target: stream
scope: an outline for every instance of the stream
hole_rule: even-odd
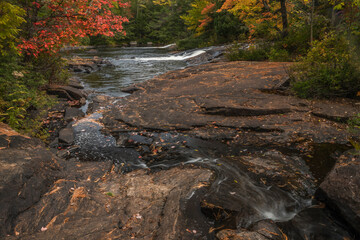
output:
[[[303,158],[297,170],[306,172],[311,169],[313,177],[320,181],[325,177],[324,169],[330,170],[335,162],[331,155],[339,151],[344,151],[343,146],[336,147],[323,145],[314,147],[314,156],[310,160],[297,151],[279,149],[272,146],[264,148],[237,146],[229,146],[221,141],[202,139],[179,132],[127,132],[125,137],[138,144],[121,146],[117,139],[102,132],[103,126],[101,122],[102,112],[108,107],[104,106],[73,124],[75,132],[75,144],[79,147],[74,154],[81,160],[90,161],[113,161],[121,172],[127,172],[137,169],[150,169],[157,171],[181,165],[191,165],[204,167],[214,170],[216,177],[203,198],[219,207],[202,206],[201,210],[206,217],[208,224],[215,228],[248,229],[252,224],[264,220],[271,220],[277,223],[285,232],[290,239],[344,239],[349,236],[343,224],[336,220],[328,210],[315,201],[312,197],[317,187],[309,182],[303,181],[307,192],[301,193],[290,191],[286,191],[276,186],[270,186],[251,176],[235,159],[258,154],[259,158],[279,156],[291,159]],[[198,50],[181,53],[172,53],[166,47],[160,48],[106,48],[95,51],[81,52],[75,55],[85,58],[90,58],[98,56],[110,62],[113,66],[106,66],[98,71],[89,74],[81,73],[76,74],[90,93],[87,105],[83,107],[84,112],[95,95],[105,95],[113,97],[112,105],[116,103],[117,99],[128,96],[121,89],[150,79],[157,75],[173,70],[185,68],[190,64],[186,61],[205,52],[207,50]],[[149,144],[170,153],[161,155],[157,159],[147,158],[145,153],[150,151]],[[194,200],[198,197],[195,193],[187,197],[188,201]],[[328,154],[320,154],[324,149],[332,151]],[[223,157],[225,152],[227,156],[234,154],[235,157]],[[187,215],[192,216],[191,209]],[[213,217],[220,214],[222,217]],[[319,161],[322,165],[314,163]]]

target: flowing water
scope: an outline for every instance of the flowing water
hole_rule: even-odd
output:
[[[137,48],[109,48],[101,49],[97,52],[87,52],[75,54],[78,56],[83,57],[91,57],[98,56],[110,62],[113,66],[106,66],[97,72],[89,74],[84,74],[81,76],[86,88],[103,94],[118,97],[126,96],[128,94],[121,92],[121,88],[153,78],[155,76],[172,70],[181,69],[187,66],[186,60],[199,55],[205,52],[204,50],[199,50],[172,54],[167,48],[157,48],[153,47],[143,48]]]
[[[312,199],[301,197],[272,186],[267,186],[249,177],[247,173],[233,161],[219,158],[222,152],[229,150],[220,142],[212,142],[198,139],[179,133],[153,133],[146,137],[135,133],[129,133],[129,137],[143,141],[150,141],[165,140],[170,146],[161,145],[160,141],[156,144],[164,148],[169,147],[178,153],[173,156],[153,162],[148,162],[140,156],[138,152],[131,148],[122,146],[118,146],[114,137],[105,135],[100,131],[103,127],[99,120],[102,116],[100,110],[73,124],[76,135],[76,144],[81,149],[75,153],[81,160],[110,160],[114,162],[120,167],[121,171],[125,172],[140,168],[149,168],[155,170],[168,168],[180,165],[199,165],[213,170],[217,177],[212,183],[206,196],[215,200],[220,204],[224,204],[223,208],[215,210],[204,207],[203,211],[208,217],[208,221],[215,227],[222,225],[231,228],[246,228],[259,220],[270,219],[280,223],[292,239],[304,239],[305,234],[310,239],[342,239],[343,234],[337,235],[343,229],[333,222],[326,222],[329,216],[324,210],[318,208],[314,218],[314,211],[309,208],[312,204]],[[128,95],[120,90],[135,83],[143,82],[167,71],[184,68],[188,65],[186,60],[204,53],[204,49],[182,53],[172,53],[165,47],[163,48],[112,48],[100,49],[96,52],[85,52],[75,54],[81,57],[89,57],[98,56],[110,62],[113,66],[107,66],[96,72],[88,74],[78,74],[84,84],[86,89],[92,91],[92,95],[103,94],[115,97],[124,97]],[[212,219],[211,215],[216,211],[226,211],[229,216],[225,219]],[[323,231],[333,236],[328,238],[321,238]],[[196,194],[188,196],[188,201],[196,198]],[[314,192],[314,186],[309,186],[309,192]],[[323,177],[325,173],[318,171],[317,174]],[[237,152],[247,152],[247,148]],[[207,150],[213,146],[214,150]],[[186,146],[181,144],[187,142]]]

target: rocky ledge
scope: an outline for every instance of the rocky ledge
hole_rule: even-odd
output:
[[[67,60],[68,69],[71,71],[78,73],[90,73],[98,70],[102,67],[107,65],[111,65],[111,63],[110,62],[96,56],[91,59],[89,58],[81,58],[77,56]]]
[[[197,168],[182,167],[174,168],[168,171],[152,173],[147,170],[138,170],[125,175],[121,175],[114,171],[113,162],[79,162],[74,159],[66,161],[53,155],[39,140],[20,135],[3,124],[0,124],[0,167],[1,171],[0,186],[1,218],[0,237],[7,239],[80,239],[85,237],[91,239],[172,239],[180,237],[189,238],[206,235],[209,227],[199,210],[198,192],[208,185],[212,174],[210,170]],[[195,218],[190,218],[184,213],[188,213]]]
[[[328,204],[335,212],[344,218],[344,219],[358,235],[359,238],[360,234],[360,152],[349,151],[340,156],[335,166],[321,185],[317,193],[317,197]]]
[[[24,136],[17,133],[4,124],[0,123],[0,203],[1,207],[0,212],[0,237],[13,232],[13,227],[17,217],[21,213],[27,210],[36,204],[40,199],[49,189],[54,181],[61,176],[61,167],[58,162],[50,152],[46,148],[40,140],[35,139]]]
[[[118,99],[102,96],[95,97],[89,111],[95,112],[95,117],[87,117],[91,124],[88,128],[82,127],[82,121],[67,125],[54,147],[71,145],[75,135],[103,127],[102,132],[112,136],[98,134],[106,144],[113,141],[114,145],[98,148],[99,142],[95,142],[82,149],[81,144],[60,151],[48,150],[37,140],[19,135],[4,125],[0,125],[0,162],[1,166],[0,197],[2,212],[1,238],[10,239],[250,239],[272,240],[289,239],[356,239],[359,226],[359,191],[358,156],[345,151],[352,147],[347,142],[350,135],[344,122],[359,112],[359,105],[353,100],[313,101],[298,99],[284,91],[288,82],[286,70],[290,63],[218,62],[170,72],[147,82],[132,87],[130,96]],[[67,113],[69,121],[80,117],[81,113],[68,109]],[[87,153],[99,151],[94,159]],[[104,116],[99,120],[105,125],[100,124],[96,114]]]
[[[310,204],[313,208],[300,207],[301,211],[290,220],[281,220],[282,224],[265,221],[264,226],[268,226],[268,233],[273,232],[277,237],[260,233],[257,224],[267,218],[267,213],[258,214],[261,207],[255,202],[278,201],[285,201],[286,208],[291,208],[291,204],[276,190],[271,190],[277,199],[253,188],[254,185],[240,186],[236,183],[253,180],[255,185],[276,187],[298,199],[312,199],[315,191],[343,151],[352,148],[348,140],[351,135],[347,129],[346,121],[360,112],[359,103],[351,99],[323,100],[306,100],[295,97],[287,90],[289,80],[286,73],[289,63],[243,62],[218,62],[184,69],[167,73],[147,82],[132,86],[127,89],[132,95],[118,101],[104,115],[103,122],[107,131],[116,137],[119,146],[136,146],[142,158],[151,167],[164,166],[176,156],[178,162],[187,150],[191,155],[218,159],[217,166],[206,164],[210,168],[215,169],[222,185],[210,189],[207,195],[202,198],[202,207],[204,212],[209,211],[220,218],[214,218],[217,237],[221,239],[289,239],[313,239],[326,236],[331,239],[353,238],[356,233],[359,202],[355,199],[360,186],[355,184],[360,178],[355,174],[352,179],[351,189],[342,197],[336,186],[340,186],[346,182],[339,177],[335,177],[334,183],[327,179],[320,185],[327,193],[336,192]],[[335,217],[336,213],[348,215],[338,222]],[[354,221],[352,230],[344,227],[349,221]],[[350,171],[356,172],[356,164],[348,166]],[[254,191],[266,198],[251,196]],[[335,212],[333,206],[346,206]],[[243,179],[239,176],[243,171],[248,178]],[[273,210],[280,206],[273,205],[269,204]],[[269,219],[277,219],[273,215]],[[328,176],[332,179],[333,172]],[[342,209],[350,207],[349,211]],[[234,229],[230,231],[221,228]],[[227,172],[222,172],[225,167]]]
[[[344,124],[344,120],[356,115],[360,110],[360,105],[354,101],[348,99],[332,101],[318,100],[303,100],[280,91],[289,83],[286,71],[290,64],[286,63],[242,62],[221,62],[192,67],[167,73],[147,82],[135,85],[127,89],[132,95],[121,100],[105,114],[104,122],[110,131],[115,133],[125,125],[137,128],[158,131],[170,131],[174,130],[189,131],[193,133],[204,132],[203,134],[214,135],[208,131],[203,131],[206,127],[210,127],[211,131],[216,131],[220,128],[229,131],[236,131],[235,137],[230,138],[248,145],[255,144],[290,144],[300,142],[322,142],[347,143],[349,135]],[[246,138],[251,135],[251,139]]]

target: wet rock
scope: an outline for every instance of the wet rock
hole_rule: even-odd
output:
[[[72,121],[76,118],[77,119],[85,116],[85,114],[81,109],[77,108],[66,108],[65,113],[65,115],[64,120],[68,122],[71,121]]]
[[[287,156],[277,151],[269,151],[261,154],[254,154],[247,156],[235,157],[247,170],[253,177],[260,179],[267,185],[272,186],[276,186],[288,192],[290,192],[294,195],[300,195],[305,198],[311,197],[315,191],[315,180],[304,160],[299,157],[293,156]]]
[[[212,47],[203,49],[204,53],[197,56],[191,58],[187,60],[188,63],[192,65],[205,64],[203,63],[212,62],[216,62],[216,60],[223,61],[226,59],[223,57],[224,51],[225,53],[226,47],[224,46],[216,46]]]
[[[70,100],[79,100],[87,97],[86,92],[85,94],[82,90],[69,86],[53,85],[49,85],[46,90],[48,94],[52,95],[56,95],[62,98],[66,98]]]
[[[285,237],[286,236],[276,224],[274,221],[268,220],[263,220],[256,223],[251,227],[251,231],[256,232],[262,235],[268,239],[275,240],[283,240]]]
[[[131,85],[131,86],[124,88],[121,89],[122,92],[129,93],[131,94],[137,91],[142,90],[141,88],[136,86],[137,85]]]
[[[22,212],[30,208],[39,201],[42,195],[48,190],[50,185],[60,176],[59,171],[61,168],[59,164],[52,154],[38,140],[21,135],[12,130],[4,124],[0,123],[0,138],[4,143],[0,149],[0,236],[3,240],[6,234],[13,234],[13,225],[16,217]],[[12,144],[12,141],[16,141],[16,144]]]
[[[110,97],[105,95],[96,95],[92,100],[95,102],[99,103],[103,103],[107,101],[109,101]]]
[[[74,77],[72,77],[69,79],[68,86],[79,89],[84,89],[84,87],[79,79]]]
[[[111,65],[109,62],[96,56],[91,59],[87,58],[81,58],[77,56],[77,57],[72,58],[67,60],[68,67],[70,71],[77,72],[90,73],[99,70],[102,66],[107,65]]]
[[[341,222],[336,219],[334,219],[330,212],[321,205],[317,205],[310,207],[303,210],[297,214],[290,221],[277,223],[287,237],[287,239],[301,240],[304,239],[318,239],[335,240],[354,239],[358,239],[353,235],[349,234],[347,227]]]
[[[98,53],[98,50],[96,49],[90,49],[90,50],[86,52],[94,54],[92,53]]]
[[[139,135],[135,134],[137,135],[131,135],[128,140],[131,144],[140,145],[151,145],[151,144],[153,141],[153,139],[143,136]]]
[[[20,215],[17,220],[15,230],[19,236],[13,238],[30,239],[39,239],[82,238],[86,236],[91,239],[132,239],[209,239],[207,225],[201,222],[205,219],[196,219],[197,225],[186,218],[182,209],[186,209],[191,202],[189,197],[206,185],[211,176],[211,171],[202,169],[183,169],[177,168],[165,171],[149,174],[144,170],[139,170],[123,175],[113,172],[105,174],[106,170],[105,163],[71,163],[68,168],[69,172],[66,178],[56,182],[48,193],[32,208]],[[80,171],[83,176],[78,176]]]
[[[340,156],[335,166],[320,186],[316,196],[321,200],[325,201],[329,207],[336,211],[353,229],[360,237],[360,156],[355,154],[354,156],[350,151]]]
[[[116,142],[117,146],[121,146],[119,147],[126,146],[124,145],[128,142],[129,136],[128,134],[120,134],[118,137]]]
[[[69,145],[73,144],[74,140],[74,131],[72,127],[67,127],[61,130],[60,129],[59,136],[59,142],[64,143],[68,145]]]
[[[216,234],[216,237],[221,240],[269,240],[269,238],[267,238],[264,236],[256,232],[252,232],[246,231],[238,232],[235,230],[223,230]]]

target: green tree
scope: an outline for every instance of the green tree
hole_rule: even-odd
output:
[[[0,54],[5,55],[12,51],[17,51],[17,40],[18,34],[20,30],[20,26],[25,20],[23,17],[25,13],[23,9],[7,1],[0,1],[0,30],[1,28],[0,35]]]

